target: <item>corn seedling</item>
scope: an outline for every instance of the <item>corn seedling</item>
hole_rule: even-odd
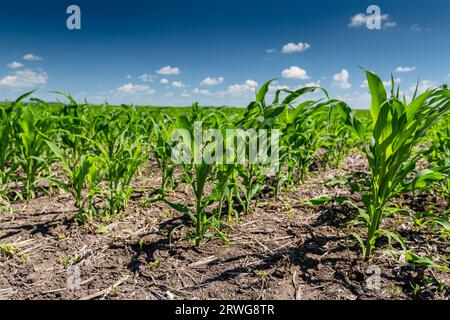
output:
[[[158,167],[161,173],[161,185],[160,189],[152,193],[156,193],[165,194],[167,189],[171,191],[175,188],[174,172],[175,166],[171,158],[172,156],[172,146],[170,140],[172,135],[170,129],[172,127],[173,119],[165,115],[163,115],[161,119],[157,122],[153,119],[151,119],[153,126],[153,132],[150,138],[150,148],[152,151]]]
[[[366,258],[371,255],[375,247],[377,238],[381,235],[387,235],[394,236],[394,234],[381,228],[382,219],[388,212],[387,206],[388,202],[396,193],[401,184],[414,169],[417,162],[422,156],[422,151],[412,152],[430,127],[445,116],[450,108],[450,91],[443,87],[430,90],[420,95],[415,94],[410,104],[399,98],[399,90],[395,91],[394,79],[392,83],[391,96],[387,96],[383,83],[380,78],[370,71],[365,71],[372,99],[370,110],[372,122],[370,136],[370,143],[365,150],[371,173],[370,186],[370,192],[362,196],[367,212],[364,216],[367,235],[363,249],[363,254]],[[364,135],[359,131],[359,138],[364,139]]]
[[[137,123],[131,123],[129,127],[124,128],[120,126],[120,114],[112,115],[113,118],[106,118],[101,133],[101,144],[97,142],[97,146],[100,151],[99,155],[101,163],[104,167],[104,177],[109,188],[103,193],[106,195],[108,204],[108,215],[112,216],[124,210],[130,198],[133,189],[131,183],[144,159],[141,148],[142,136],[131,131],[133,127]],[[126,110],[127,113],[132,111]]]
[[[78,159],[69,159],[68,155],[59,147],[54,143],[50,141],[46,141],[46,142],[52,151],[59,160],[66,174],[66,179],[59,179],[54,181],[70,194],[71,194],[75,201],[75,205],[78,210],[77,220],[81,223],[85,223],[87,219],[91,217],[94,210],[93,201],[94,196],[99,192],[99,174],[100,174],[98,157],[87,155],[78,155]]]
[[[24,190],[23,194],[26,199],[34,198],[37,183],[45,180],[45,177],[40,177],[44,170],[49,171],[49,165],[45,158],[48,149],[43,133],[51,129],[52,122],[45,110],[42,115],[32,109],[38,107],[34,105],[24,107],[21,107],[19,118],[14,123],[14,131],[17,165],[24,175],[16,174],[16,179],[20,180],[23,184]]]
[[[431,139],[432,143],[431,148],[432,152],[428,156],[428,160],[434,167],[430,169],[438,174],[441,173],[442,177],[437,185],[438,190],[447,200],[449,207],[450,205],[450,125],[450,121],[446,119],[432,132]]]
[[[10,182],[12,174],[15,168],[13,167],[14,146],[12,145],[12,141],[13,129],[10,117],[11,117],[12,108],[6,108],[0,106],[0,150],[3,150],[0,154],[0,199],[2,196],[6,196],[9,182]]]

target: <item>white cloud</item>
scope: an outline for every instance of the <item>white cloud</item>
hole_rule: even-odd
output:
[[[181,94],[181,97],[190,97],[192,96],[188,93],[184,92]]]
[[[347,27],[362,27],[367,25],[367,21],[370,16],[367,15],[363,13],[359,13],[354,16],[350,18],[350,22]],[[379,18],[381,18],[382,26],[385,28],[393,27],[396,26],[396,22],[392,21],[389,21],[389,16],[388,14],[384,14]]]
[[[239,84],[229,85],[227,93],[228,93],[236,95],[237,94],[247,94],[255,91],[255,90],[257,86],[258,85],[256,81],[249,79],[250,80],[246,80],[244,84]]]
[[[158,74],[167,75],[176,75],[180,74],[181,70],[177,67],[166,66],[156,71]]]
[[[367,21],[367,18],[365,14],[363,13],[359,13],[352,17],[351,16],[351,21],[349,25],[347,26],[352,27],[359,27],[365,25]]]
[[[307,87],[319,87],[321,86],[320,81],[319,79],[319,81],[306,83],[304,86]]]
[[[224,80],[224,78],[222,77],[214,78],[208,77],[204,79],[200,82],[200,85],[208,86],[212,86],[221,84]]]
[[[131,75],[127,75],[126,77],[127,79],[131,79],[133,77]]]
[[[363,13],[359,13],[350,18],[350,22],[348,26],[349,27],[359,27],[364,26],[368,23],[367,22],[368,17]]]
[[[252,88],[256,88],[258,84],[256,81],[249,79],[251,80],[246,80],[245,84],[250,87]]]
[[[277,52],[276,51],[276,49],[272,48],[268,48],[270,49],[266,49],[265,52],[269,54]]]
[[[282,51],[283,53],[287,53],[302,52],[310,48],[310,46],[309,44],[305,42],[305,43],[300,42],[296,44],[294,43],[289,43],[285,45],[282,47]]]
[[[296,79],[305,80],[309,79],[309,76],[308,76],[306,71],[297,66],[291,66],[290,68],[286,69],[284,69],[281,73],[282,77],[290,79]]]
[[[25,60],[30,61],[41,61],[44,59],[41,57],[30,53],[23,56],[24,61]]]
[[[198,95],[213,96],[214,94],[208,90],[204,89],[200,89],[196,88],[191,92],[195,95]]]
[[[131,83],[129,83],[121,86],[116,89],[116,93],[123,94],[154,94],[155,90],[146,85],[135,85]]]
[[[336,87],[342,89],[348,89],[352,86],[351,85],[348,81],[350,75],[348,71],[349,70],[343,69],[338,73],[333,75],[332,80],[333,78],[332,87]]]
[[[173,81],[172,84],[173,87],[178,88],[183,88],[188,86],[180,81]]]
[[[422,29],[418,24],[414,24],[410,26],[410,30],[417,32],[421,32],[422,30]]]
[[[293,91],[297,90],[304,87],[320,87],[320,80],[315,82],[310,82],[300,85],[292,87],[291,87],[287,85],[280,85],[278,84],[274,81],[269,87],[269,91],[276,91],[281,89],[285,89]]]
[[[146,74],[145,72],[144,74],[140,75],[139,78],[141,81],[146,82],[153,82],[154,80],[154,76]]]
[[[273,92],[277,92],[276,91],[285,89],[286,90],[292,90],[289,86],[285,85],[271,84],[269,87],[269,91]]]
[[[404,67],[400,66],[395,69],[395,72],[404,73],[411,72],[416,70],[416,67],[414,66],[408,67]]]
[[[173,92],[169,92],[165,94],[166,96],[170,97],[174,96],[174,93]]]
[[[164,78],[163,77],[160,81],[161,84],[168,84],[169,82],[169,80]]]
[[[371,100],[371,96],[369,92],[362,93],[358,92],[354,92],[354,93],[345,94],[343,95],[339,94],[337,95],[337,99],[345,101],[348,105],[354,109],[369,109],[370,107]]]
[[[39,85],[43,85],[47,83],[48,77],[47,73],[42,71],[37,73],[33,71],[29,70],[18,70],[14,74],[8,75],[0,79],[0,85],[11,87],[33,87]]]
[[[24,65],[22,63],[15,61],[12,62],[6,65],[10,68],[13,69],[15,69],[22,68]]]
[[[396,22],[392,21],[388,21],[387,23],[386,21],[383,25],[383,26],[386,30],[386,28],[394,27],[398,24]]]

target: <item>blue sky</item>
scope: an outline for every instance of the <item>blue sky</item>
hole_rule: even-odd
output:
[[[387,81],[392,73],[398,80],[405,95],[410,96],[412,88],[419,79],[422,89],[448,82],[450,75],[450,2],[446,0],[411,1],[397,0],[371,2],[359,0],[277,1],[230,0],[226,1],[180,0],[157,0],[101,1],[89,0],[57,1],[43,0],[39,1],[1,0],[0,10],[0,100],[11,99],[30,89],[38,89],[36,96],[54,101],[53,90],[69,92],[76,98],[96,103],[104,102],[162,105],[188,105],[197,100],[203,105],[226,105],[244,106],[251,100],[255,87],[272,78],[278,78],[272,89],[287,87],[292,89],[311,84],[320,84],[334,97],[345,99],[353,108],[368,108],[369,99],[360,65],[374,71]],[[364,22],[367,6],[377,4],[381,8],[382,26],[381,30],[369,30]],[[68,30],[66,26],[67,6],[77,4],[81,10],[81,30]]]

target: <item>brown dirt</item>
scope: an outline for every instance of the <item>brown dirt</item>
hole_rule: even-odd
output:
[[[13,299],[240,299],[449,299],[450,275],[440,270],[413,266],[397,256],[393,258],[389,256],[389,246],[377,252],[370,261],[362,261],[358,244],[340,224],[349,219],[352,211],[349,207],[330,205],[314,207],[305,204],[305,200],[326,195],[333,196],[342,195],[349,196],[358,202],[359,194],[351,195],[346,188],[326,186],[325,182],[332,177],[343,176],[351,172],[367,172],[364,160],[358,155],[347,158],[341,169],[313,173],[304,184],[284,192],[275,199],[262,199],[250,214],[244,216],[228,230],[230,244],[224,245],[216,238],[195,248],[184,237],[186,227],[175,234],[173,248],[169,248],[168,231],[183,222],[183,217],[165,204],[159,203],[143,206],[146,194],[160,182],[153,174],[143,174],[136,181],[137,191],[125,213],[106,223],[107,233],[98,232],[100,221],[83,228],[77,226],[73,218],[75,213],[70,197],[65,193],[42,196],[27,203],[14,203],[12,212],[0,213],[0,244],[12,244],[17,248],[17,252],[0,256],[0,298]],[[448,240],[431,228],[416,229],[407,218],[387,219],[386,224],[402,233],[410,249],[420,254],[431,254],[442,264],[450,253]],[[370,289],[367,285],[371,278],[370,270],[376,268],[382,273],[379,289]],[[74,270],[78,270],[81,277],[79,287],[73,290],[69,289]],[[178,191],[171,196],[172,200],[192,199],[180,186]]]

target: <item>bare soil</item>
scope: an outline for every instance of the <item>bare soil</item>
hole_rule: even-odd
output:
[[[98,221],[81,228],[74,221],[75,210],[71,197],[64,193],[41,196],[28,202],[14,203],[11,212],[0,213],[0,244],[13,244],[18,251],[0,256],[0,298],[7,299],[351,299],[449,299],[450,275],[444,271],[412,265],[401,256],[390,257],[393,247],[380,243],[381,249],[368,261],[363,261],[358,243],[341,224],[349,220],[354,211],[351,207],[331,204],[317,207],[307,205],[306,200],[322,196],[348,196],[361,205],[359,195],[350,193],[346,188],[326,185],[328,179],[354,173],[368,174],[364,159],[356,154],[348,157],[340,169],[333,169],[312,173],[304,183],[273,198],[261,199],[251,213],[245,215],[227,231],[231,243],[224,245],[217,238],[204,243],[197,249],[184,236],[189,228],[183,228],[174,235],[173,247],[169,246],[168,233],[175,227],[188,222],[179,213],[162,203],[144,204],[148,193],[160,183],[156,170],[146,169],[136,181],[136,191],[125,213],[106,223]],[[409,249],[421,255],[430,254],[441,264],[448,264],[449,242],[435,227],[416,228],[409,219],[397,216],[387,219],[385,227],[396,230],[403,235]],[[181,186],[169,198],[178,201],[190,201],[193,197]],[[421,203],[442,211],[445,203],[436,203],[425,197]],[[377,271],[381,275],[377,283]],[[107,228],[103,231],[100,222]]]

